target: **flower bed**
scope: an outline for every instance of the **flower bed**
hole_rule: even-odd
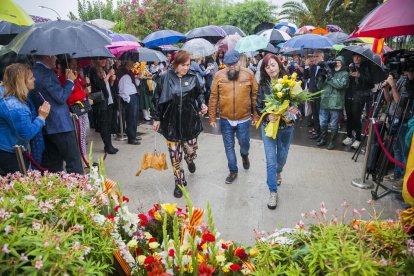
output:
[[[23,176],[18,173],[0,179],[0,275],[44,274],[61,275],[69,274],[73,275],[106,274],[112,270],[113,254],[116,247],[109,234],[111,223],[104,218],[103,223],[98,223],[100,213],[102,205],[96,197],[100,189],[100,183],[92,184],[86,176],[72,175],[63,173],[59,174],[48,173],[43,177],[36,171],[30,171],[27,176]]]

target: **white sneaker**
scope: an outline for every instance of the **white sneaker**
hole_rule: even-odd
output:
[[[277,206],[278,200],[278,196],[277,192],[270,192],[270,194],[269,201],[267,205],[269,209],[275,209]]]
[[[356,149],[360,146],[360,141],[356,140],[352,143],[351,148]]]
[[[347,146],[351,145],[353,141],[352,138],[348,137],[342,141],[342,144],[346,146]]]

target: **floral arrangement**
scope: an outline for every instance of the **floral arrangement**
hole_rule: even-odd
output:
[[[301,86],[301,81],[296,81],[297,73],[293,73],[290,77],[286,75],[281,78],[273,80],[271,84],[273,93],[270,95],[266,95],[264,100],[265,104],[265,107],[262,111],[263,113],[256,125],[257,129],[264,118],[264,117],[270,114],[276,115],[277,121],[269,122],[265,129],[266,136],[274,138],[275,140],[280,123],[280,119],[288,123],[296,120],[300,110],[294,107],[320,94],[321,92],[310,93],[306,90],[303,90]]]
[[[151,78],[152,76],[152,75],[148,69],[146,63],[147,62],[135,62],[133,66],[131,70],[131,71],[135,76],[135,78]]]
[[[40,275],[44,274],[61,275],[69,275],[106,274],[112,270],[113,256],[115,246],[111,237],[107,234],[110,230],[111,224],[104,220],[100,223],[100,213],[103,205],[99,199],[101,192],[101,184],[97,182],[91,182],[88,176],[62,173],[46,173],[42,176],[39,171],[29,171],[26,176],[17,173],[0,178],[0,275]]]
[[[208,223],[203,222],[204,210],[194,207],[186,191],[183,190],[187,200],[187,206],[185,210],[180,208],[175,204],[156,204],[147,212],[138,214],[139,222],[131,224],[129,212],[125,207],[118,207],[114,217],[115,227],[127,244],[129,251],[124,253],[124,257],[129,260],[131,275],[218,275],[235,273],[249,275],[254,271],[255,267],[252,262],[252,258],[258,254],[257,250],[249,250],[231,241],[220,239],[220,233],[216,231],[213,221],[209,204],[207,204]]]
[[[320,203],[320,211],[313,211],[301,214],[303,218],[315,220],[317,222],[306,227],[305,223],[301,220],[294,229],[277,229],[271,236],[264,232],[257,233],[256,240],[256,246],[259,252],[256,265],[257,269],[253,274],[258,275],[325,275],[329,274],[344,275],[411,275],[414,264],[414,242],[404,230],[401,222],[392,220],[383,221],[377,220],[374,207],[374,217],[370,220],[363,220],[362,215],[366,212],[365,208],[352,210],[353,220],[347,224],[346,215],[349,210],[349,205],[345,201],[342,206],[342,210],[339,216],[336,209],[330,218],[324,202]],[[373,205],[372,200],[368,203]]]
[[[219,70],[227,68],[225,67],[227,66],[223,63],[219,65],[218,68]]]

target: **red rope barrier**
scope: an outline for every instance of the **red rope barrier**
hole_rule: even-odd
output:
[[[385,146],[380,136],[379,129],[378,131],[377,123],[373,123],[373,127],[375,132],[378,139],[378,141],[383,151],[390,161],[400,167],[405,169],[406,167],[406,165],[393,158],[391,154],[389,153],[385,147]]]
[[[49,170],[43,167],[37,162],[36,162],[27,150],[24,151],[24,152],[26,156],[34,166],[38,169],[43,172]]]

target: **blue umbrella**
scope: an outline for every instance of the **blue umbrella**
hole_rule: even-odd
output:
[[[328,37],[319,35],[311,34],[304,34],[306,35],[301,35],[293,38],[284,43],[282,48],[282,52],[290,51],[294,49],[315,49],[332,48],[334,44]]]
[[[142,42],[143,42],[146,47],[153,47],[165,45],[174,44],[179,42],[186,38],[187,37],[183,34],[179,32],[172,30],[161,30],[152,33],[145,37]]]
[[[111,35],[112,39],[112,42],[129,41],[139,42],[137,38],[134,36],[129,34],[125,34],[113,33],[115,34]]]
[[[294,35],[296,32],[298,28],[297,27],[295,24],[288,22],[279,22],[279,23],[275,25],[274,29],[277,29],[282,30],[286,32],[291,35]]]

